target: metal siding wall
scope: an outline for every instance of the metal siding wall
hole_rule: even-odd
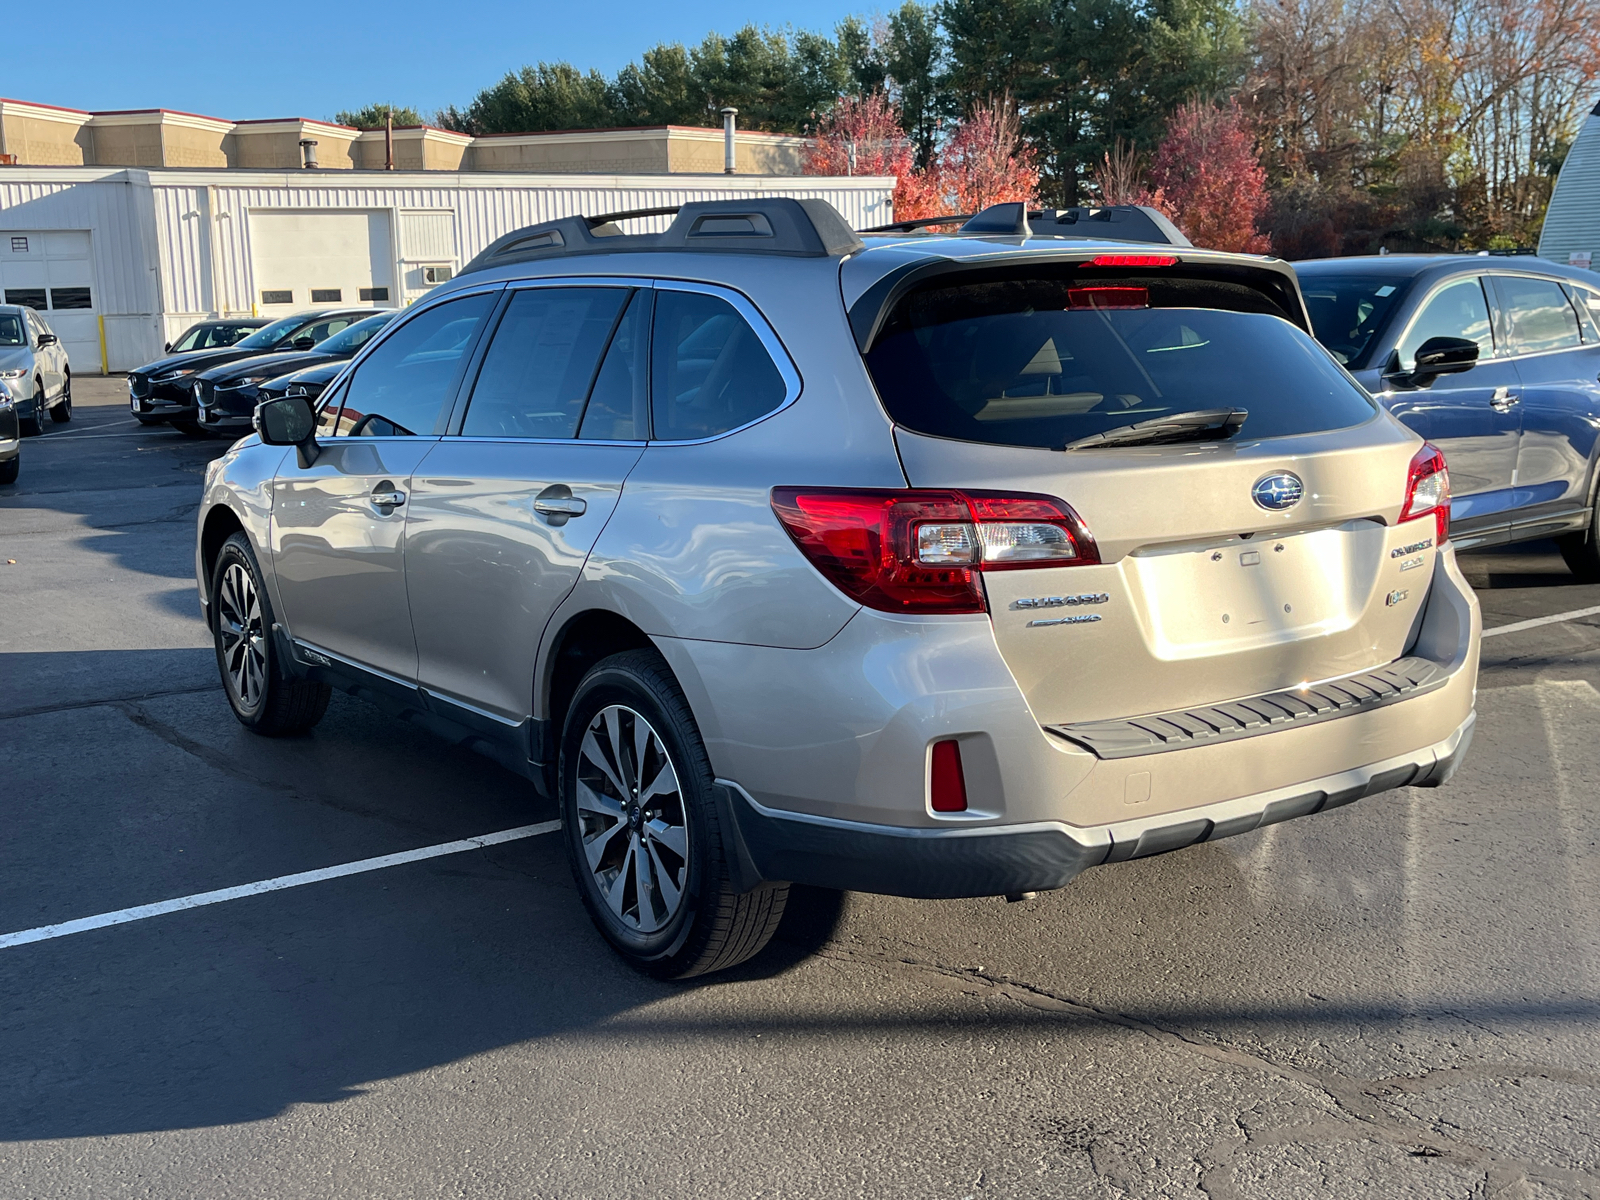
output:
[[[1600,266],[1600,115],[1591,115],[1584,124],[1559,173],[1538,243],[1538,255],[1565,264],[1573,251],[1587,251],[1594,255],[1595,265]]]
[[[206,260],[201,245],[208,218],[204,188],[159,186],[152,189],[166,313],[188,317],[206,313],[210,308]]]

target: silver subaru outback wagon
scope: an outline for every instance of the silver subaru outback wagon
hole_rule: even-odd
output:
[[[507,235],[372,341],[316,403],[291,395],[258,408],[256,430],[211,466],[198,522],[197,577],[229,702],[242,724],[266,736],[308,730],[337,685],[496,758],[558,801],[578,892],[615,950],[656,975],[686,977],[742,962],[773,936],[792,883],[920,897],[1013,896],[1062,886],[1087,867],[1183,848],[1400,787],[1441,785],[1459,764],[1473,729],[1480,616],[1448,543],[1449,481],[1442,456],[1382,411],[1312,338],[1294,274],[1283,262],[1164,243],[1085,238],[1064,215],[985,214],[956,235],[857,235],[825,202],[771,199],[685,204],[665,232],[625,234],[615,218],[567,218]]]

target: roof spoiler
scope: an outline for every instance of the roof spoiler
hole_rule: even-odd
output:
[[[1059,237],[1154,243],[1186,248],[1193,246],[1167,216],[1151,206],[1127,205],[1030,210],[1020,203],[1004,203],[988,207],[977,213],[918,219],[886,225],[863,232],[872,233],[911,232],[925,227],[963,222],[955,233],[980,236]]]
[[[514,263],[587,254],[648,251],[733,252],[798,257],[844,257],[865,247],[835,207],[823,199],[768,198],[706,201],[589,216],[577,215],[526,227],[499,238],[462,268],[461,275]],[[668,230],[652,234],[624,234],[615,223],[627,219],[676,214]]]

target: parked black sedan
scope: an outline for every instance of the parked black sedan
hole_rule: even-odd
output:
[[[330,370],[329,380],[398,312],[392,310],[365,317],[318,344],[313,350],[268,354],[205,369],[192,376],[192,387],[202,429],[217,432],[248,432],[264,386],[282,376],[314,368]]]
[[[1554,536],[1573,572],[1584,582],[1600,581],[1600,513],[1595,505],[1600,464],[1600,275],[1533,257],[1388,255],[1301,262],[1295,264],[1316,336],[1391,413],[1442,450],[1449,466],[1451,493],[1450,539],[1463,548]]]
[[[228,347],[194,351],[167,356],[128,374],[130,408],[141,425],[168,422],[185,434],[201,436],[191,383],[194,375],[200,371],[241,359],[284,350],[307,350],[353,323],[373,314],[372,308],[340,308],[304,312],[274,321]]]
[[[233,318],[200,322],[191,326],[174,342],[167,343],[165,349],[168,354],[229,347],[270,323],[268,318]]]

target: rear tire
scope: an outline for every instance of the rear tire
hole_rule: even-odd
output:
[[[68,423],[72,418],[71,380],[69,375],[65,375],[63,383],[63,393],[56,406],[50,409],[50,415],[52,420],[57,423]]]
[[[1579,583],[1600,583],[1600,499],[1596,505],[1592,507],[1589,525],[1585,531],[1565,535],[1557,539],[1557,543],[1566,562]]]
[[[224,541],[212,573],[212,629],[219,669],[230,706],[241,725],[262,736],[280,736],[301,733],[315,726],[326,711],[332,690],[326,684],[292,677],[282,670],[272,636],[273,613],[251,545],[245,533],[237,532]]]
[[[741,895],[732,886],[713,790],[713,773],[689,706],[665,662],[652,650],[616,654],[593,667],[578,686],[566,715],[559,766],[563,824],[570,865],[585,907],[600,933],[633,967],[662,979],[684,979],[730,968],[754,956],[769,943],[782,918],[790,885],[768,883]]]

